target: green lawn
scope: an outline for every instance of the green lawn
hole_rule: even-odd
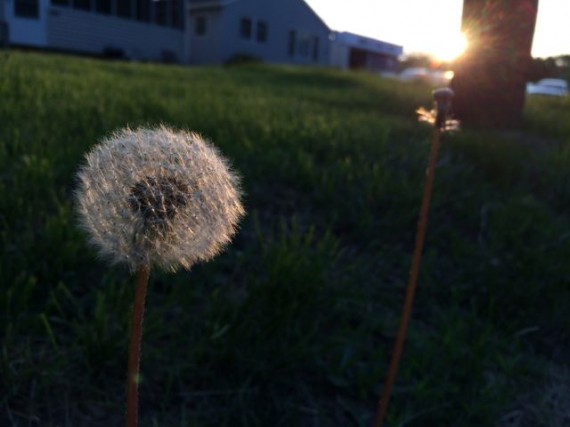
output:
[[[33,427],[122,426],[128,326],[134,284],[126,268],[110,267],[96,257],[77,225],[72,203],[76,171],[89,147],[118,127],[163,124],[198,131],[216,144],[242,176],[247,215],[233,244],[212,262],[175,274],[152,273],[143,344],[141,403],[141,426],[266,426],[371,426],[384,379],[403,300],[432,130],[415,121],[414,109],[430,105],[430,88],[404,85],[363,74],[301,68],[250,66],[227,68],[195,68],[106,62],[51,55],[0,52],[0,425]],[[405,353],[389,411],[389,426],[568,426],[570,390],[570,99],[535,99],[527,105],[525,132],[505,133],[466,131],[443,138],[419,287]]]

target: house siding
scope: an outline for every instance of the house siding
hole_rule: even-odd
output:
[[[333,34],[331,45],[331,59],[330,64],[334,67],[345,69],[365,69],[372,72],[394,71],[397,63],[398,58],[403,52],[404,47],[351,33],[344,32]]]
[[[269,63],[281,63],[329,65],[329,28],[312,10],[303,0],[240,0],[228,6],[224,28],[227,33],[224,37],[227,41],[223,54],[223,60],[227,60],[237,54],[247,54],[258,57]],[[303,55],[297,48],[293,55],[289,55],[289,31],[294,31],[299,37],[304,36],[307,40],[318,41],[318,54],[315,60],[312,47]],[[252,20],[253,32],[251,41],[239,37],[240,21],[243,16]],[[264,43],[256,41],[256,27],[258,22],[267,22],[267,39]]]
[[[4,13],[4,19],[7,23],[4,30],[7,34],[10,43],[18,45],[27,45],[41,47],[47,47],[46,30],[46,20],[48,0],[38,0],[36,4],[36,16],[18,16],[15,7],[15,0],[0,0],[0,4]]]
[[[138,60],[148,60],[159,61],[167,59],[182,62],[184,58],[184,34],[182,30],[143,23],[119,18],[66,8],[51,7],[48,12],[47,23],[47,34],[48,44],[51,48],[85,52],[95,54],[101,54],[109,48],[122,50],[127,58]]]
[[[168,5],[166,9],[158,6],[156,0],[109,0],[103,3],[98,0],[37,0],[40,12],[33,19],[14,15],[13,8],[14,0],[0,0],[0,11],[4,13],[9,44],[32,46],[141,60],[177,62],[198,65],[213,65],[225,63],[236,57],[250,56],[269,63],[329,66],[344,68],[363,68],[373,71],[393,68],[398,55],[402,52],[403,47],[350,33],[333,33],[304,0],[166,0],[159,3]],[[242,19],[248,20],[251,30],[247,37],[242,31]],[[130,3],[130,13],[123,8]],[[101,8],[103,4],[110,5],[108,10]],[[128,15],[133,18],[122,18],[117,15]],[[80,5],[88,10],[79,10]]]
[[[222,62],[222,51],[221,51],[223,32],[223,23],[221,9],[209,9],[192,12],[190,15],[189,35],[190,39],[190,63],[196,65],[216,64]],[[206,21],[206,32],[202,35],[197,35],[195,21],[199,18],[204,18]]]
[[[226,62],[239,54],[258,58],[269,63],[307,64],[329,66],[329,38],[330,30],[303,0],[239,0],[219,5],[216,9],[217,16],[215,26],[212,27],[212,36],[200,38],[191,37],[191,44],[195,54],[192,59],[192,63],[201,64],[218,64]],[[298,50],[292,55],[288,55],[289,31],[295,31],[299,36],[299,41],[303,35],[311,44],[311,48],[304,54]],[[241,18],[251,19],[252,35],[250,39],[245,39],[240,36]],[[257,41],[257,27],[260,22],[266,24],[266,41]],[[206,5],[217,2],[206,2],[202,0],[193,3]],[[196,9],[192,14],[207,13],[208,8],[204,8],[203,13]],[[316,59],[314,53],[314,43],[318,44]]]

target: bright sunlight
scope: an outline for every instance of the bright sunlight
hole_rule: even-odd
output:
[[[438,60],[444,62],[451,62],[463,54],[467,46],[467,40],[464,34],[460,33],[456,33],[454,36],[444,35],[439,36],[430,47],[429,52]]]

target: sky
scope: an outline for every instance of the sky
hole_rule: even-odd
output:
[[[464,42],[461,37],[461,17],[463,0],[305,0],[318,15],[334,30],[351,32],[404,46],[404,54],[420,52],[431,54],[443,60],[450,60],[459,53]],[[532,51],[533,57],[544,57],[570,54],[570,0],[540,0]]]

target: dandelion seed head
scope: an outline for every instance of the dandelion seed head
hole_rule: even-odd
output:
[[[97,247],[101,255],[115,263],[126,262],[133,270],[142,265],[156,266],[173,271],[181,267],[188,269],[197,262],[207,260],[219,253],[235,234],[236,227],[244,212],[240,199],[239,180],[215,148],[196,133],[174,131],[164,126],[156,129],[120,130],[93,148],[86,156],[86,161],[78,173],[79,187],[76,193],[77,207],[81,225],[88,232],[90,243]]]

